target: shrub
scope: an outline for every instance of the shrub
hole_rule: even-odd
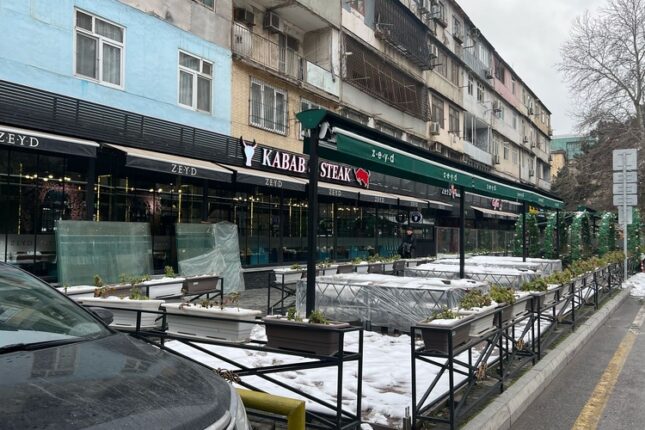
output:
[[[459,302],[459,306],[464,309],[468,310],[474,307],[482,307],[491,305],[491,297],[487,294],[482,293],[480,290],[471,289],[463,296]]]
[[[498,303],[514,304],[515,300],[515,296],[513,292],[512,288],[499,286],[500,285],[493,285],[490,290],[489,293],[491,299]]]

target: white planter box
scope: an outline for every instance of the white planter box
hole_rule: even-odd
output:
[[[470,337],[477,337],[489,330],[494,326],[494,319],[497,308],[497,304],[493,304],[483,308],[473,308],[469,310],[459,309],[458,313],[462,315],[468,315],[472,316],[470,328]]]
[[[275,269],[274,272],[276,276],[276,282],[279,284],[289,284],[294,283],[301,279],[304,272],[304,270],[300,269],[296,270],[288,269]]]
[[[355,265],[356,271],[356,273],[368,273],[368,268],[370,266],[366,263],[365,264],[361,264]]]
[[[165,278],[153,279],[142,283],[141,285],[148,287],[148,295],[151,299],[158,298],[162,298],[166,296],[177,296],[182,294],[181,290],[184,279],[180,277],[170,278],[163,277]]]
[[[527,310],[528,306],[530,306],[530,298],[531,294],[527,292],[520,292],[522,291],[514,293],[516,300],[512,307],[512,320],[524,314]]]
[[[383,268],[384,272],[388,273],[393,271],[393,263],[384,263],[384,264]]]
[[[56,289],[62,293],[65,294],[73,300],[78,301],[84,298],[93,298],[96,287],[92,286],[81,285],[77,286],[66,287],[68,288],[66,289],[63,287],[57,287]]]
[[[158,311],[160,306],[165,301],[161,300],[132,300],[127,298],[121,299],[117,297],[110,297],[106,298],[86,298],[78,301],[85,306],[95,306],[110,309],[113,315],[113,323],[109,325],[116,328],[136,328],[137,312],[133,311]],[[141,317],[140,328],[148,328],[159,327],[161,324],[161,315],[145,312],[141,312]],[[114,308],[126,308],[131,310],[112,309]]]
[[[255,327],[253,323],[241,322],[238,320],[250,320],[261,313],[260,311],[234,307],[226,307],[222,310],[218,307],[207,308],[194,304],[180,308],[181,304],[177,303],[163,305],[166,310],[167,332],[178,335],[237,342],[249,341],[251,330]],[[190,316],[225,318],[230,321],[216,319],[194,318]]]

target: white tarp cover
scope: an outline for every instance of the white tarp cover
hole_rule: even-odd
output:
[[[178,259],[179,272],[183,276],[194,276],[208,274],[218,274],[224,278],[224,294],[245,290],[240,258],[238,234],[238,225],[228,222],[220,222],[215,224],[205,224],[193,225],[188,231],[177,225]],[[194,255],[197,248],[185,249],[192,243],[196,243],[195,234],[203,235],[198,247],[199,251]],[[195,231],[196,225],[202,229],[201,233]],[[182,259],[182,255],[193,255],[188,258]],[[187,241],[188,236],[193,238]],[[210,247],[204,245],[211,243]]]
[[[372,325],[408,332],[411,326],[425,319],[442,308],[455,306],[467,290],[475,288],[487,292],[488,284],[471,280],[452,280],[433,278],[409,278],[377,274],[341,274],[343,275],[321,276],[316,277],[316,309],[322,311],[330,319],[338,321],[355,321],[368,322]],[[306,280],[298,281],[296,292],[296,307],[299,314],[304,316],[306,305]]]

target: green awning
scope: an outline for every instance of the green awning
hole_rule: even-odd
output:
[[[389,175],[415,181],[443,187],[452,184],[463,188],[468,192],[509,200],[523,201],[544,207],[558,209],[563,207],[563,202],[553,198],[545,196],[536,191],[532,191],[510,185],[464,170],[443,164],[406,151],[362,136],[357,133],[337,127],[332,127],[332,138],[327,141],[319,141],[319,153],[321,157],[334,161],[347,163]],[[323,110],[309,110],[297,115],[305,128],[312,128],[318,125],[329,113]],[[307,143],[304,150],[308,150]]]

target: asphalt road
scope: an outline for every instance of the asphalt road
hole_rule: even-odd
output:
[[[640,301],[630,297],[624,302],[581,350],[560,374],[518,419],[512,427],[513,430],[548,430],[571,429],[594,429],[594,419],[588,418],[596,415],[597,428],[605,430],[645,429],[645,335],[636,330],[627,335],[642,305]],[[621,352],[625,355],[624,366],[620,367],[620,359]],[[633,345],[630,350],[627,346],[626,340],[631,340]],[[613,389],[610,384],[613,377],[615,382]],[[645,324],[639,329],[645,332]]]

